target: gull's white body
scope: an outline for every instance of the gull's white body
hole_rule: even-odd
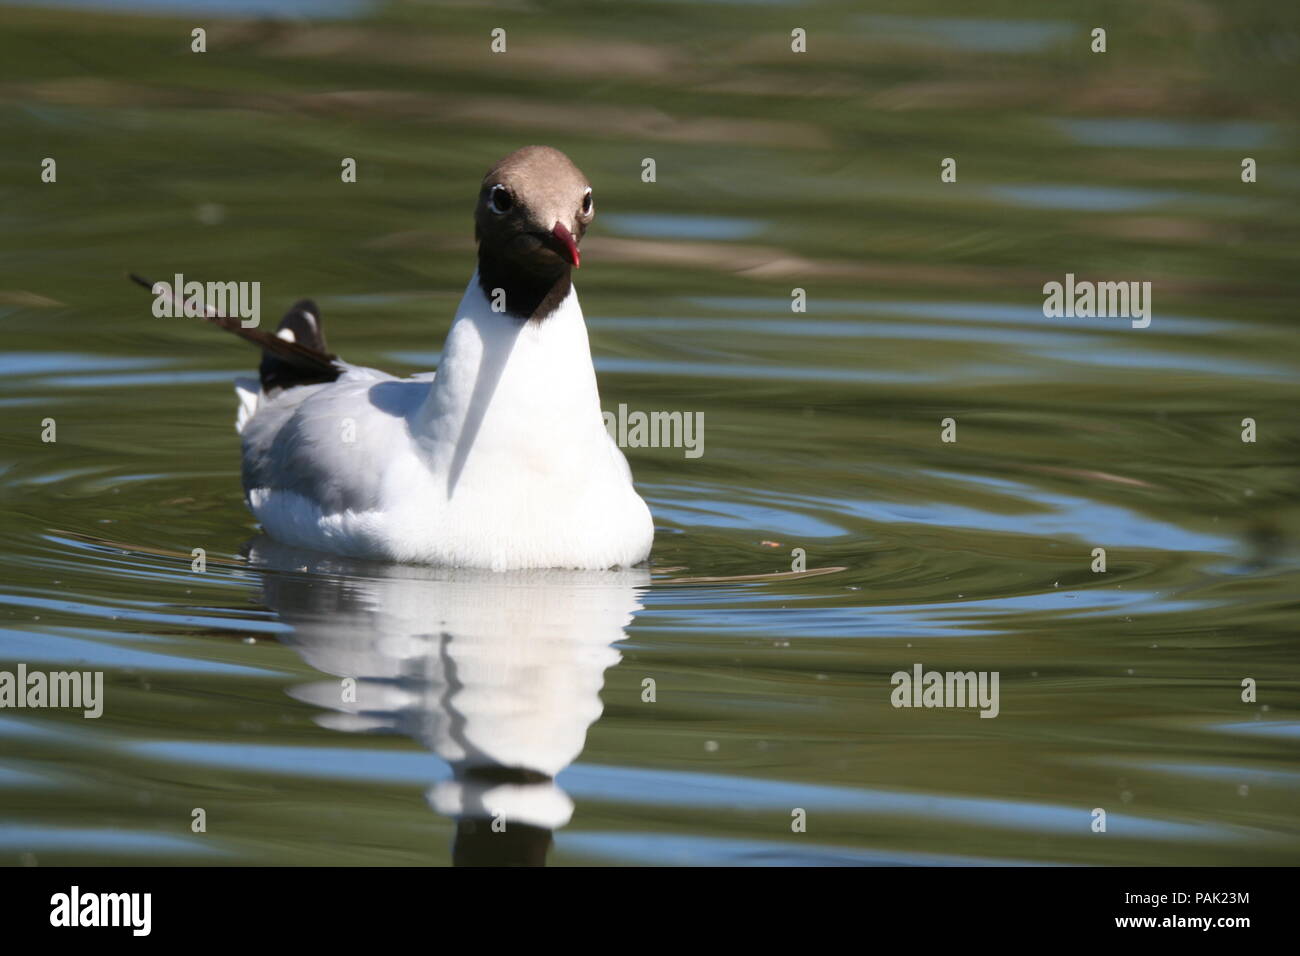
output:
[[[541,321],[524,321],[492,310],[475,274],[469,284],[447,338],[437,373],[401,380],[372,369],[351,367],[335,382],[262,393],[254,381],[236,383],[242,402],[237,424],[243,440],[244,484],[250,508],[271,536],[290,544],[362,558],[496,570],[552,568],[598,569],[639,564],[649,556],[654,527],[647,506],[634,489],[626,460],[604,427],[583,314],[572,289],[554,313]]]

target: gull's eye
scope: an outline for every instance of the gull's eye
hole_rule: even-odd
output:
[[[510,209],[513,204],[513,198],[507,188],[502,185],[498,184],[491,187],[489,195],[489,203],[492,210],[497,213],[504,213]]]
[[[593,203],[592,191],[589,187],[584,194],[582,205],[582,212],[584,215],[592,213]]]

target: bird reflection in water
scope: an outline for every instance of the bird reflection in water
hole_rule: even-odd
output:
[[[555,777],[582,753],[588,728],[601,715],[604,672],[621,658],[614,645],[641,606],[637,595],[650,581],[649,571],[484,571],[373,564],[297,550],[261,536],[249,545],[249,564],[263,571],[263,600],[293,631],[282,637],[309,665],[337,679],[292,687],[293,697],[332,711],[316,717],[318,724],[341,731],[402,733],[412,738],[450,764],[451,778],[434,784],[427,794],[431,808],[458,821],[452,859],[456,865],[544,865],[554,830],[570,822],[574,803],[555,783]]]

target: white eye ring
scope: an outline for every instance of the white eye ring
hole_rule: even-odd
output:
[[[513,205],[513,198],[507,188],[500,184],[493,185],[489,192],[489,203],[491,210],[499,214],[503,214],[509,210]]]
[[[591,186],[585,190],[582,206],[582,214],[589,215],[594,211],[594,203]]]

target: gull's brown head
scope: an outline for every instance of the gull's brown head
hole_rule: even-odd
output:
[[[579,244],[594,215],[593,192],[585,176],[565,154],[548,146],[526,146],[499,160],[483,177],[475,213],[475,231],[479,246],[480,278],[485,290],[505,287],[509,313],[532,316],[543,302],[536,297],[560,290],[567,295],[570,270],[580,265]]]

